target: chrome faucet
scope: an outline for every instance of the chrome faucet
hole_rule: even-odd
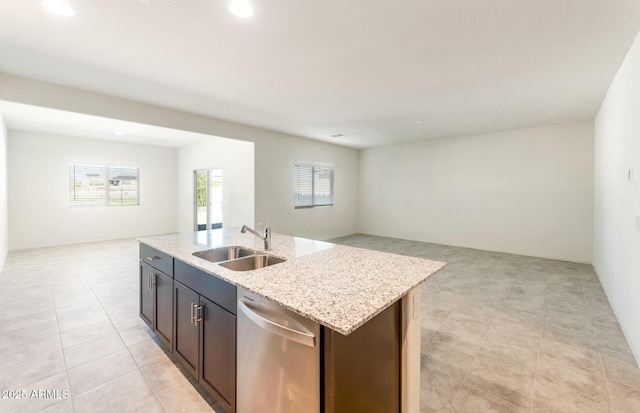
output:
[[[247,230],[263,240],[264,242],[264,247],[266,251],[271,249],[271,228],[267,227],[264,232],[264,236],[260,234],[260,233],[245,225],[244,224],[241,228],[241,233],[246,233]]]

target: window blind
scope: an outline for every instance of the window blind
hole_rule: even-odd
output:
[[[108,167],[109,175],[109,205],[134,205],[138,204],[138,168],[118,167]]]
[[[329,206],[333,205],[333,168],[325,166],[316,166],[312,165],[296,164],[294,167],[294,204],[295,208],[302,208],[320,206]]]
[[[69,164],[69,206],[75,207],[119,206],[124,205],[139,205],[139,169],[130,167],[115,167],[99,165],[75,164]]]
[[[105,206],[105,166],[70,164],[69,168],[70,190],[69,188],[70,206]]]

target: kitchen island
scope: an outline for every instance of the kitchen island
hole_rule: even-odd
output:
[[[251,340],[241,339],[242,328],[236,329],[235,316],[239,321],[248,304],[264,299],[264,303],[276,305],[302,322],[293,324],[318,323],[317,333],[312,341],[320,351],[311,364],[317,364],[317,411],[334,412],[346,411],[345,402],[353,409],[363,400],[390,399],[378,393],[397,394],[397,412],[419,412],[420,336],[420,283],[443,267],[445,263],[276,234],[272,234],[271,251],[264,251],[263,241],[250,234],[242,234],[237,227],[216,230],[141,238],[141,315],[179,360],[191,366],[191,371],[217,399],[222,398],[228,411],[244,413],[242,389],[248,382],[246,377],[236,377],[235,347],[242,355],[242,348]],[[195,252],[227,246],[239,246],[285,259],[280,263],[250,271],[236,271],[194,255]],[[395,369],[390,380],[398,382],[388,391],[389,383],[380,383],[376,389],[377,364]],[[305,390],[284,386],[288,394],[276,402],[282,412],[289,411],[281,405],[304,395]],[[181,306],[189,299],[189,327],[180,322]],[[208,335],[216,338],[205,342],[208,319],[216,320],[217,330]],[[198,341],[201,350],[188,355],[183,344]],[[373,345],[390,337],[396,337],[386,345]],[[198,334],[188,339],[192,327],[199,327]],[[207,356],[209,342],[221,351],[213,351]],[[212,372],[211,380],[207,380],[207,361]],[[244,361],[239,358],[237,364],[240,372]],[[222,340],[222,335],[233,336],[233,340]],[[284,370],[278,366],[271,364],[271,369]],[[281,377],[286,371],[272,372]],[[234,370],[228,374],[220,370]]]

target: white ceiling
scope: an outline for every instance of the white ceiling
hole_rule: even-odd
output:
[[[39,107],[0,100],[0,113],[9,129],[24,130],[43,133],[115,141],[138,144],[171,147],[175,148],[187,145],[203,140],[212,138],[213,136],[149,125],[71,112]],[[122,133],[116,135],[116,131]]]
[[[67,0],[78,13],[72,19],[55,16],[45,10],[38,0],[0,0],[0,71],[79,88],[354,147],[365,147],[593,119],[611,82],[640,27],[640,0],[250,0],[256,12],[250,19],[239,19],[228,13],[226,0],[152,0],[146,5],[140,0]],[[346,135],[338,140],[328,136],[337,133]]]

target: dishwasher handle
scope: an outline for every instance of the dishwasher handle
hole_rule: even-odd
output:
[[[261,311],[258,307],[247,301],[240,299],[238,302],[238,309],[257,325],[270,332],[292,341],[311,347],[315,347],[315,335],[308,331],[303,331],[295,329],[282,325],[276,321],[269,319],[269,315]]]

